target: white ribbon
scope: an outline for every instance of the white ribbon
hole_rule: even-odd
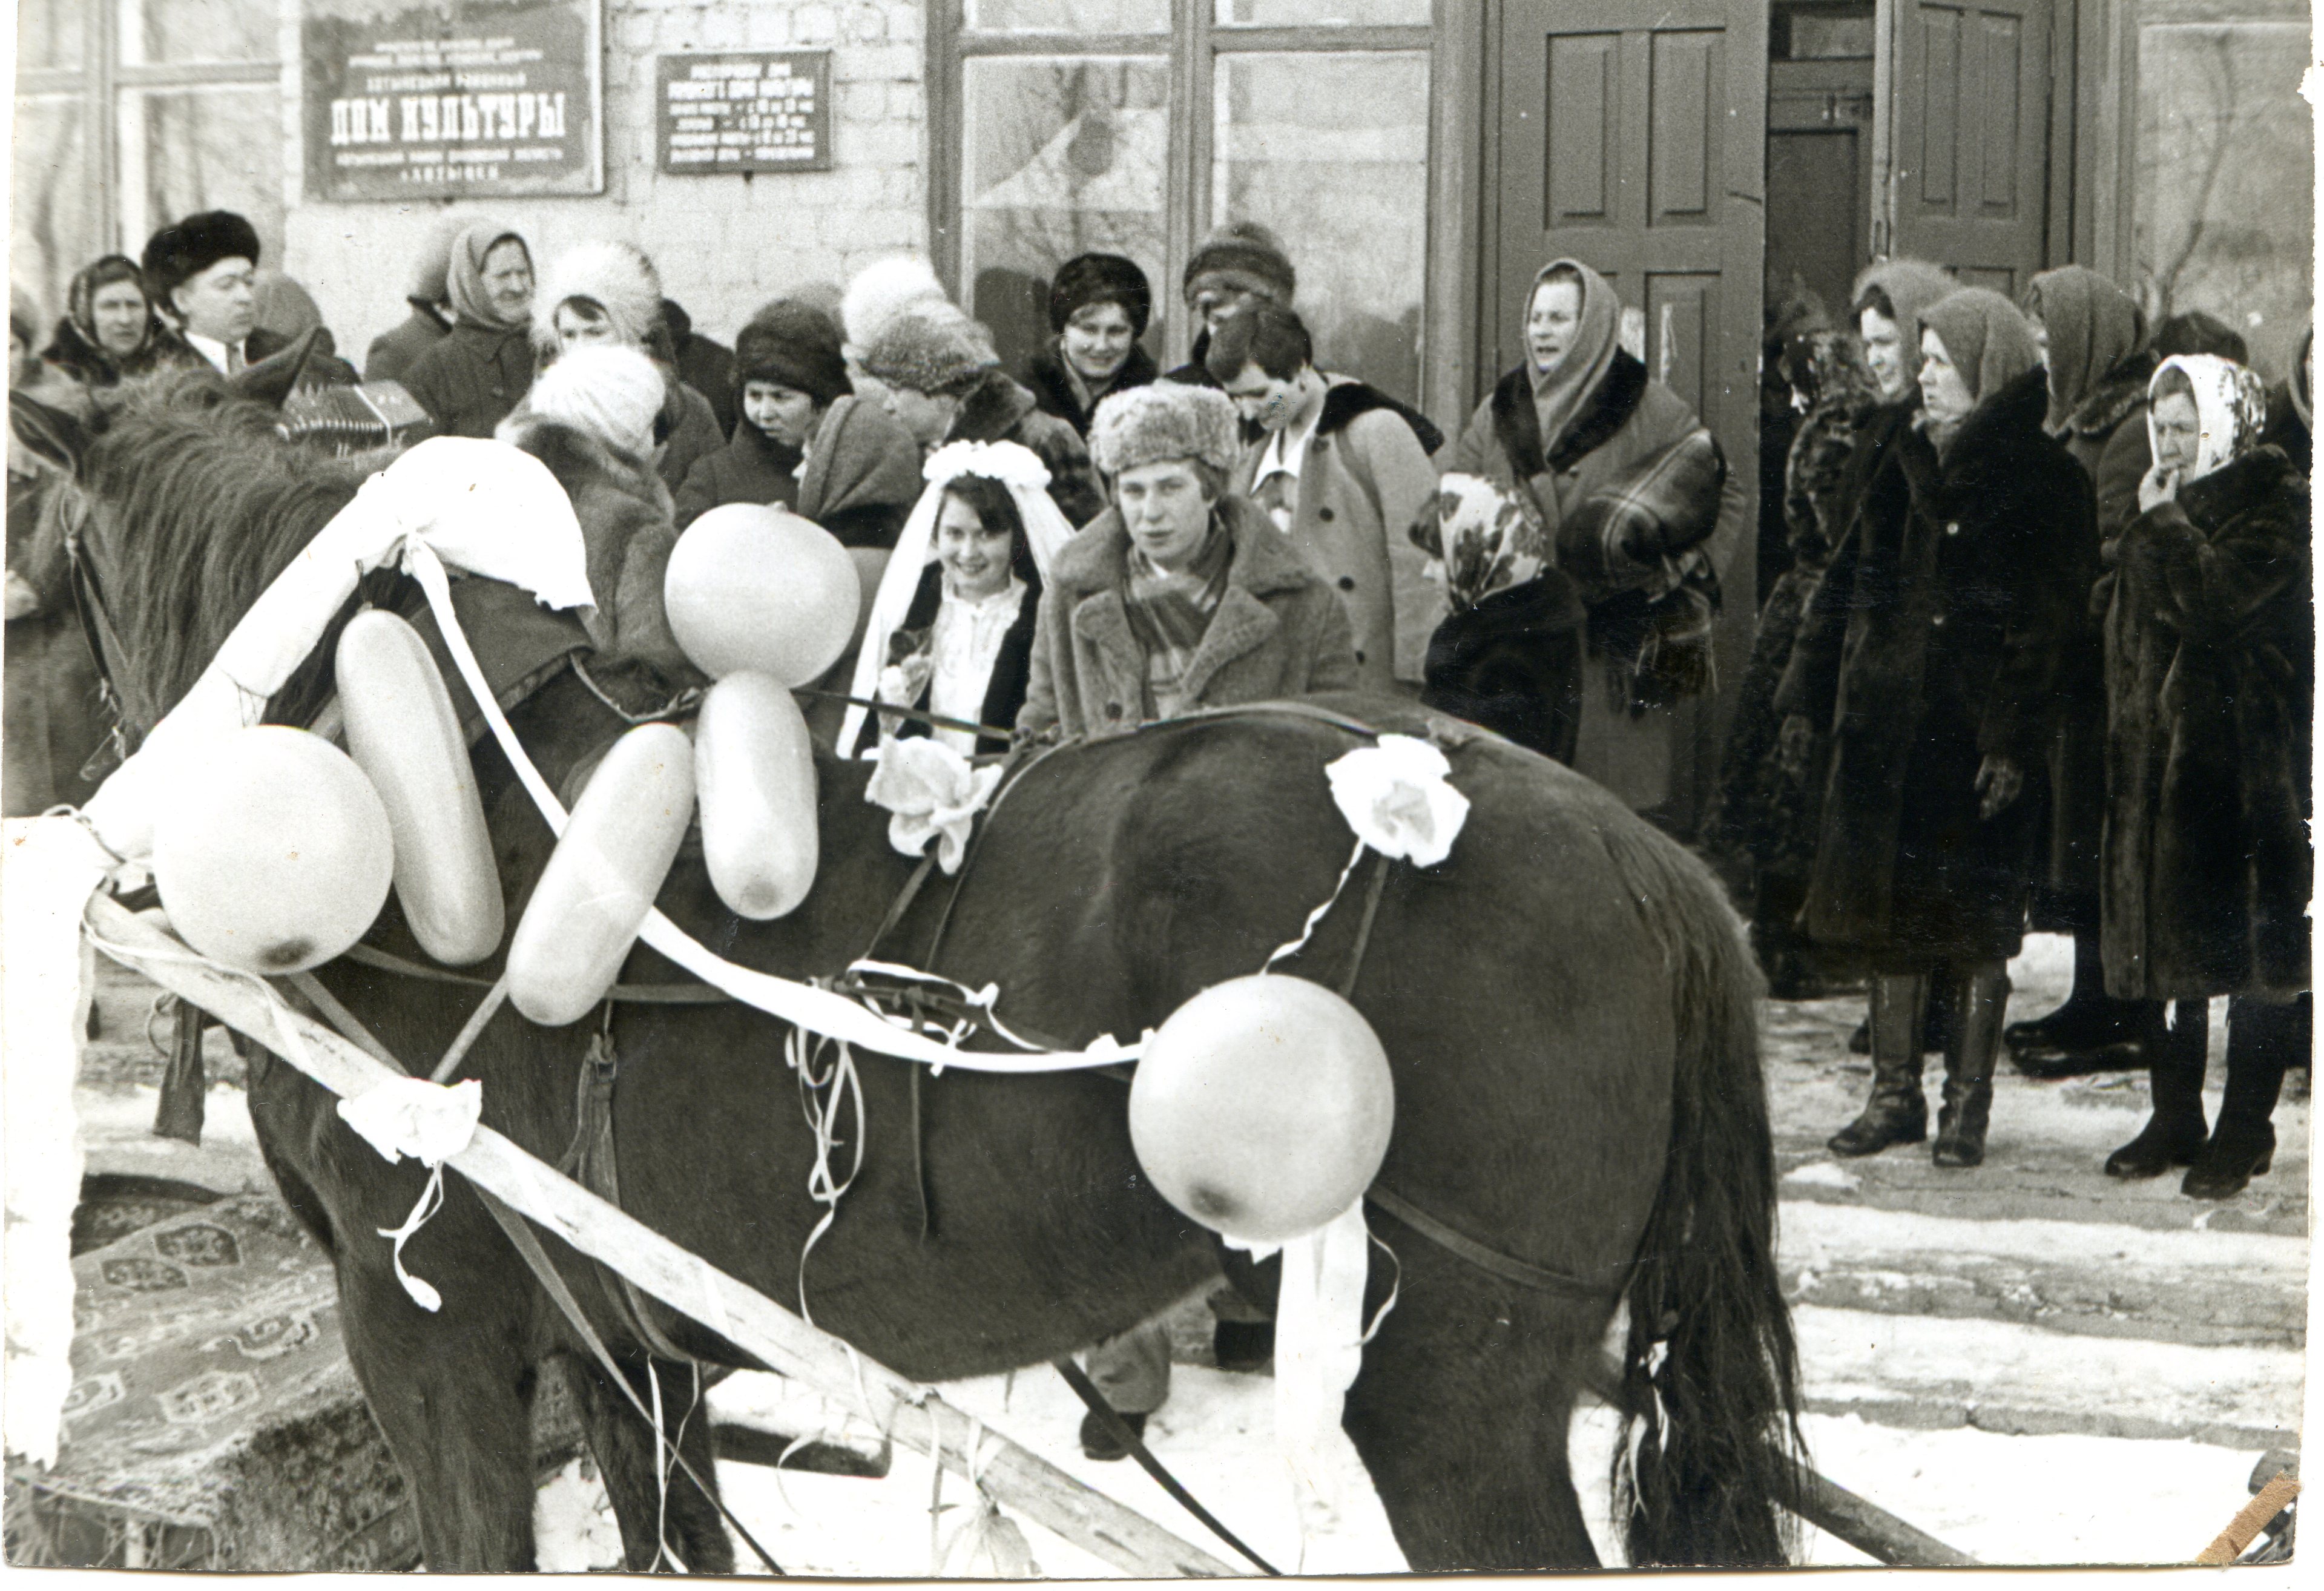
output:
[[[392,1263],[398,1280],[418,1306],[432,1313],[441,1309],[441,1295],[429,1283],[409,1273],[402,1262],[403,1246],[443,1205],[443,1163],[468,1147],[481,1115],[481,1083],[471,1078],[447,1087],[417,1077],[385,1079],[361,1095],[339,1099],[337,1113],[392,1165],[408,1156],[427,1166],[430,1172],[419,1199],[401,1227],[378,1229],[380,1235],[392,1239]]]
[[[865,790],[865,800],[891,812],[889,840],[897,852],[915,858],[924,855],[932,837],[939,842],[938,864],[946,876],[957,874],[978,812],[983,809],[1000,782],[1003,769],[997,763],[976,769],[957,749],[927,736],[885,740],[878,749],[876,769]]]

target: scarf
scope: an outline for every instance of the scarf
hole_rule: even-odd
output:
[[[2148,424],[2151,456],[2160,456],[2153,445],[2153,401],[2162,395],[2165,373],[2178,371],[2192,389],[2200,426],[2197,462],[2180,483],[2183,486],[2207,476],[2257,447],[2265,426],[2266,402],[2264,385],[2255,373],[2239,363],[2208,355],[2175,356],[2164,360],[2149,384]]]
[[[494,307],[483,279],[484,260],[493,248],[503,241],[513,241],[525,247],[523,238],[511,227],[494,221],[477,221],[463,230],[452,246],[447,281],[450,301],[457,321],[489,331],[506,332],[525,330],[532,324],[530,311],[512,319],[502,316]]]
[[[1923,329],[1935,334],[1964,382],[1973,404],[1983,401],[2040,363],[2039,348],[2023,314],[2006,297],[1987,288],[1960,288],[1922,310]],[[1923,411],[1920,422],[1942,456],[1968,416],[1949,423],[1938,423]]]
[[[1581,312],[1573,340],[1551,370],[1543,372],[1526,349],[1524,365],[1533,393],[1544,458],[1553,457],[1562,434],[1604,381],[1618,346],[1619,301],[1612,287],[1600,273],[1578,261],[1567,258],[1552,262],[1538,273],[1526,301],[1528,317],[1535,299],[1552,273],[1572,272],[1580,276]]]
[[[94,319],[94,298],[103,288],[123,281],[136,284],[143,294],[143,280],[137,265],[124,255],[106,255],[77,273],[69,283],[68,296],[68,319],[89,347],[104,359],[116,365],[137,358],[152,347],[156,326],[150,298],[138,347],[125,356],[116,355],[98,342]]]
[[[2028,311],[2040,319],[2046,331],[2049,406],[2044,426],[2054,435],[2064,433],[2075,411],[2092,394],[2116,365],[2137,349],[2144,337],[2144,316],[2135,301],[2106,276],[2078,264],[2035,275],[2027,296]]]
[[[1232,535],[1214,513],[1204,545],[1181,572],[1167,571],[1152,563],[1133,543],[1129,551],[1121,592],[1128,624],[1147,658],[1148,715],[1167,717],[1181,709],[1178,687],[1227,589],[1235,546]]]
[[[1859,273],[1854,285],[1852,301],[1860,307],[1873,290],[1877,289],[1891,304],[1902,340],[1907,373],[1918,371],[1923,310],[1961,285],[1947,270],[1926,262],[1905,257],[1877,263]],[[1917,384],[1908,379],[1908,391],[1900,400],[1918,405]]]

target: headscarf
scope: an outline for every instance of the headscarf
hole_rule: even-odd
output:
[[[2026,294],[2027,313],[2039,317],[2046,331],[2049,407],[2044,425],[2054,434],[2064,432],[2073,413],[2116,365],[2137,349],[2144,333],[2144,315],[2135,301],[2107,277],[2084,265],[2073,264],[2036,274]]]
[[[1544,458],[1550,456],[1562,434],[1604,381],[1618,347],[1619,301],[1612,286],[1597,272],[1577,260],[1563,258],[1546,264],[1536,275],[1526,301],[1528,319],[1535,299],[1553,273],[1571,273],[1579,278],[1581,296],[1580,315],[1574,337],[1553,370],[1541,372],[1527,347],[1523,362],[1533,393]]]
[[[1921,310],[1922,328],[1936,333],[1975,401],[1983,401],[2040,363],[2039,349],[2024,315],[2008,299],[1987,288],[1960,287]]]
[[[1958,289],[1960,284],[1949,272],[1933,264],[1912,258],[1894,258],[1868,266],[1857,278],[1851,293],[1851,320],[1860,325],[1860,313],[1868,294],[1877,288],[1889,302],[1898,328],[1908,375],[1919,368],[1923,313],[1929,306]],[[1917,390],[1908,379],[1909,397],[1917,403]]]
[[[486,330],[503,332],[525,330],[531,323],[530,310],[517,319],[503,317],[494,308],[483,279],[485,256],[503,241],[515,241],[525,249],[530,262],[530,249],[516,230],[495,220],[479,220],[464,228],[451,248],[447,279],[449,300],[458,321]]]
[[[2154,401],[2162,395],[2166,374],[2179,371],[2192,390],[2200,428],[2196,463],[2181,482],[2181,486],[2209,475],[2258,446],[2266,422],[2265,386],[2256,373],[2242,364],[2209,355],[2172,356],[2162,363],[2149,384],[2148,428],[2151,457],[2160,457],[2155,437]]]
[[[310,293],[300,282],[276,269],[262,267],[254,273],[255,327],[291,340],[323,324],[323,318]]]
[[[72,279],[68,291],[68,319],[89,347],[110,359],[116,357],[98,342],[94,319],[94,297],[107,287],[124,281],[137,286],[146,303],[146,315],[138,347],[129,356],[133,358],[151,347],[157,326],[152,301],[145,294],[143,278],[136,263],[118,254],[103,256],[82,269]]]

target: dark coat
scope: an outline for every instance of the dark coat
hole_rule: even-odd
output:
[[[735,357],[732,349],[690,328],[682,335],[674,335],[677,370],[684,382],[704,395],[717,420],[722,436],[730,436],[735,431],[740,412],[738,386],[735,378]]]
[[[365,382],[401,381],[420,355],[450,334],[450,323],[436,306],[420,299],[409,299],[412,312],[400,325],[373,339],[366,353],[363,374]]]
[[[795,505],[798,498],[800,452],[778,442],[748,421],[736,427],[725,447],[697,460],[674,495],[678,525],[681,530],[709,509],[732,503]]]
[[[1078,529],[1094,520],[1107,506],[1103,491],[1080,434],[1067,422],[1038,410],[1032,392],[996,367],[965,394],[945,441],[1016,441],[1038,456],[1052,475],[1047,492],[1069,524]]]
[[[406,370],[402,384],[437,423],[439,434],[487,439],[530,390],[534,373],[534,357],[529,333],[525,330],[498,331],[464,323],[420,355]]]
[[[2308,482],[2278,450],[2264,447],[2181,489],[2176,499],[2141,514],[2124,532],[2105,634],[2109,706],[2101,940],[2108,993],[2129,998],[2201,998],[2220,994],[2285,995],[2310,988],[2307,911],[2313,873],[2308,834],[2314,650]]]
[[[5,661],[0,661],[0,809],[8,817],[33,817],[59,803],[80,804],[93,795],[97,781],[82,777],[82,769],[104,748],[111,720],[102,700],[97,671],[71,596],[62,526],[45,508],[60,477],[24,454],[12,438],[6,495],[6,569],[11,578],[30,587],[36,603],[30,611],[5,622]]]
[[[1029,360],[1022,382],[1032,393],[1041,412],[1066,421],[1082,438],[1087,438],[1094,406],[1084,410],[1072,376],[1066,370],[1058,338],[1054,338]],[[1102,397],[1153,383],[1160,375],[1156,361],[1142,345],[1133,341],[1124,363]]]
[[[1831,729],[1818,848],[1804,915],[1812,937],[1877,971],[1901,973],[2008,958],[2021,945],[2027,898],[2044,833],[2041,786],[2056,726],[2055,666],[2080,598],[2070,573],[2088,568],[2095,535],[2089,483],[2062,447],[2045,433],[2046,374],[2037,367],[1986,397],[1965,420],[1942,459],[1902,405],[1881,412],[1867,444],[1877,449],[1864,497],[1808,609],[1776,704]],[[1990,819],[1980,819],[1976,778],[1987,756],[2012,761],[2025,780],[2018,798]]]
[[[1013,726],[1027,698],[1039,611],[1039,587],[1028,580],[1017,618],[1004,634],[993,662],[976,722],[993,727]],[[925,568],[899,632],[910,632],[913,642],[923,644],[932,631],[942,600],[942,567],[933,561]],[[1007,753],[1012,742],[1009,736],[979,736],[975,754],[982,755]],[[930,735],[930,725],[907,718],[895,730],[899,739]],[[859,749],[876,742],[877,716],[867,717]],[[909,706],[926,710],[929,704],[929,688],[925,686]]]

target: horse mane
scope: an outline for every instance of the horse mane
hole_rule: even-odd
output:
[[[282,437],[275,408],[235,395],[204,372],[168,372],[125,384],[106,409],[104,428],[82,461],[79,486],[102,507],[82,535],[102,534],[100,584],[107,616],[127,656],[108,660],[122,678],[124,717],[132,734],[140,736],[193,685],[232,629],[264,589],[391,455],[383,452],[337,459]],[[269,721],[305,722],[318,709],[327,689],[329,647],[325,645],[270,704]]]

